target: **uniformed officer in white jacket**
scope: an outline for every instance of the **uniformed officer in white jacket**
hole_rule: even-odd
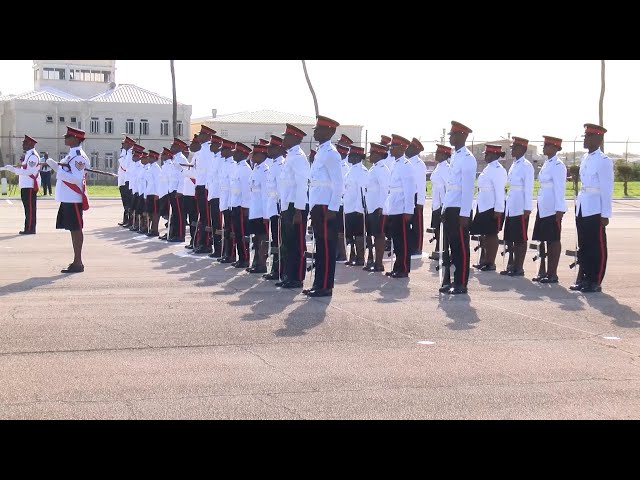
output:
[[[200,150],[195,154],[193,159],[196,181],[195,194],[197,222],[193,253],[196,254],[212,254],[211,214],[209,206],[208,191],[207,186],[208,172],[212,167],[214,160],[214,155],[211,151],[211,137],[216,131],[203,124],[197,137],[197,140],[200,145]]]
[[[338,242],[337,218],[340,208],[340,204],[344,191],[344,178],[341,166],[341,157],[330,140],[335,134],[339,123],[329,117],[317,115],[313,138],[318,142],[317,153],[310,169],[309,198],[309,210],[315,243],[314,280],[312,287],[302,292],[310,297],[318,297],[331,296],[333,292],[336,261],[336,249]]]
[[[384,274],[393,278],[408,278],[411,268],[410,233],[410,224],[414,215],[416,186],[413,166],[404,154],[411,142],[406,138],[396,134],[392,134],[390,153],[394,160],[394,165],[391,173],[389,185],[389,193],[382,213],[386,214],[395,255],[395,261],[391,271]]]
[[[197,224],[197,206],[195,197],[196,181],[196,174],[193,161],[196,153],[200,152],[201,146],[195,134],[187,149],[183,150],[186,160],[187,167],[183,166],[182,174],[183,176],[182,191],[183,213],[185,225],[189,226],[190,239],[189,243],[184,247],[193,250]],[[191,153],[191,160],[187,156]]]
[[[383,144],[370,142],[370,155],[369,160],[373,164],[367,173],[365,198],[367,209],[367,235],[372,236],[375,253],[374,265],[364,267],[367,271],[378,272],[384,272],[383,260],[385,248],[385,224],[386,216],[382,212],[388,195],[390,178],[391,174],[384,160],[387,154],[387,149]]]
[[[580,177],[581,187],[576,200],[576,222],[578,238],[578,261],[582,269],[582,278],[577,279],[575,284],[569,286],[573,290],[579,290],[586,293],[601,291],[601,284],[605,274],[608,256],[606,228],[612,215],[612,200],[614,181],[614,170],[613,161],[600,150],[606,129],[600,125],[588,123],[584,125],[585,130],[583,146],[589,151],[581,158],[580,169]]]
[[[348,160],[350,164],[350,168],[344,178],[344,191],[343,200],[345,219],[345,237],[346,243],[351,245],[349,258],[345,265],[350,266],[364,266],[365,262],[365,223],[363,197],[366,188],[368,169],[362,162],[366,157],[364,148],[359,146],[351,145],[348,156]]]
[[[235,142],[223,138],[220,151],[221,157],[221,163],[219,173],[220,203],[219,203],[223,218],[223,248],[222,257],[217,260],[222,263],[233,263],[237,261],[235,244],[236,240],[236,234],[232,216],[232,208],[230,202],[230,190],[231,176],[236,165],[233,157],[233,153],[235,146]]]
[[[448,160],[451,156],[452,148],[441,144],[436,144],[435,160],[436,166],[430,177],[432,197],[430,227],[434,229],[436,242],[435,247],[435,251],[430,254],[429,258],[435,260],[439,260],[440,242],[440,229],[442,206],[444,200],[449,173],[449,165]]]
[[[170,170],[171,174],[169,177],[169,188],[172,192],[169,197],[171,216],[169,222],[168,242],[184,242],[186,235],[184,208],[182,194],[183,185],[182,164],[186,164],[187,160],[183,153],[184,149],[187,148],[187,144],[175,136],[169,150],[173,153],[172,164],[173,170]]]
[[[147,214],[149,224],[146,236],[151,237],[156,237],[159,235],[158,228],[160,212],[159,203],[161,192],[160,178],[161,174],[161,168],[158,162],[160,156],[159,152],[150,149],[148,153],[147,168],[145,176],[146,181],[145,200],[145,210]]]
[[[59,164],[50,158],[46,161],[56,173],[56,179],[55,200],[60,202],[56,223],[56,228],[70,230],[74,255],[73,262],[60,271],[63,273],[77,273],[85,271],[82,259],[83,233],[83,211],[89,208],[88,198],[86,193],[85,168],[89,166],[90,162],[82,148],[82,143],[85,139],[85,132],[72,127],[68,127],[64,139],[65,145],[69,147],[69,153]]]
[[[419,155],[425,148],[415,136],[412,140],[405,153],[405,157],[409,160],[412,165],[416,187],[416,191],[414,199],[414,214],[411,222],[410,237],[410,255],[417,255],[421,257],[422,253],[424,233],[424,222],[423,218],[424,212],[424,205],[426,197],[426,165]]]
[[[336,260],[339,262],[347,261],[345,234],[345,223],[344,200],[341,199],[340,209],[338,213],[337,220],[338,241],[337,248],[337,255]],[[344,180],[351,167],[351,165],[348,160],[349,148],[354,142],[346,135],[342,134],[335,147],[341,158],[341,169]]]
[[[213,251],[208,257],[217,259],[222,257],[222,236],[215,232],[222,229],[222,213],[220,209],[220,174],[223,163],[221,154],[222,138],[217,135],[212,134],[209,148],[212,155],[210,164],[207,171],[207,177],[206,186],[208,194],[208,199],[211,231],[212,237]]]
[[[253,148],[251,156],[254,166],[249,177],[250,187],[249,224],[249,232],[253,237],[254,260],[251,267],[246,270],[250,273],[256,273],[267,274],[267,269],[266,262],[268,254],[269,235],[268,233],[269,219],[265,217],[265,209],[267,202],[267,188],[266,184],[267,174],[269,167],[265,161],[267,158],[267,146],[264,144],[252,144]]]
[[[127,173],[133,152],[132,148],[135,143],[135,141],[126,135],[122,142],[120,155],[118,159],[119,166],[118,169],[118,186],[120,193],[124,211],[123,214],[123,219],[121,223],[117,223],[123,228],[129,226],[129,213],[130,203],[129,182]]]
[[[479,265],[473,265],[481,271],[496,271],[495,259],[498,249],[498,233],[501,229],[504,221],[505,199],[505,186],[507,179],[507,171],[499,162],[500,158],[504,158],[506,154],[502,150],[502,145],[486,144],[484,154],[485,167],[482,171],[477,180],[478,191],[476,201],[476,212],[470,228],[470,234],[480,236],[481,255]]]
[[[533,165],[525,157],[529,141],[525,138],[513,136],[512,140],[511,151],[514,160],[508,171],[508,180],[509,186],[505,211],[505,219],[503,239],[508,245],[512,245],[513,256],[509,256],[513,259],[513,263],[509,262],[506,270],[499,272],[503,275],[516,276],[524,276],[524,270],[523,266],[527,248],[529,219],[533,203],[534,173]]]
[[[250,186],[250,178],[252,171],[247,159],[252,150],[246,145],[237,141],[233,153],[233,158],[236,163],[234,167],[230,170],[229,204],[232,208],[232,214],[235,236],[235,241],[237,248],[238,261],[231,264],[236,268],[245,268],[249,267],[250,258],[249,243],[248,238],[250,234],[249,229]]]
[[[285,288],[302,288],[306,272],[306,262],[305,258],[307,221],[309,212],[309,197],[308,199],[310,167],[307,157],[299,145],[306,134],[303,130],[291,124],[286,124],[285,130],[282,134],[283,146],[286,151],[286,159],[280,176],[281,196],[281,252],[284,269],[281,281],[275,283],[275,286]]]
[[[561,228],[563,216],[567,209],[565,194],[565,189],[567,178],[567,169],[562,160],[558,158],[557,154],[562,148],[562,139],[544,135],[543,153],[547,158],[538,174],[539,188],[537,200],[537,210],[532,239],[540,242],[539,250],[540,260],[539,270],[537,275],[531,279],[543,283],[558,283],[557,269],[561,251]]]
[[[265,179],[264,194],[265,202],[263,214],[265,219],[269,220],[269,227],[271,235],[271,246],[274,247],[271,266],[271,271],[263,275],[263,278],[270,280],[280,280],[283,273],[283,264],[284,257],[281,257],[280,230],[280,216],[281,210],[280,189],[280,176],[283,169],[285,160],[283,155],[284,151],[282,138],[275,135],[271,135],[269,144],[267,146],[267,158],[264,163],[268,168],[266,171]]]
[[[451,120],[451,128],[449,132],[449,143],[456,149],[451,160],[443,205],[442,218],[444,225],[444,230],[451,254],[451,260],[455,268],[453,285],[444,284],[439,288],[440,293],[459,294],[466,294],[470,267],[470,254],[469,239],[470,217],[472,213],[472,209],[477,162],[475,157],[465,145],[469,134],[473,130],[459,122]]]
[[[19,184],[25,217],[24,229],[18,232],[23,235],[36,233],[37,194],[40,187],[40,156],[35,149],[37,141],[25,134],[22,144],[24,153],[21,159],[21,163],[20,167],[15,167],[11,165],[4,167],[4,170],[11,172],[19,176]]]
[[[132,162],[127,172],[127,175],[130,183],[131,193],[130,215],[134,218],[129,228],[130,231],[137,231],[140,227],[140,214],[139,201],[140,197],[139,188],[139,177],[142,165],[140,162],[144,149],[141,145],[135,144],[132,148]]]
[[[167,221],[164,226],[169,226],[168,222],[170,213],[170,198],[172,191],[170,186],[174,168],[172,159],[174,154],[167,148],[164,146],[160,156],[161,163],[160,167],[159,188],[159,216]],[[159,239],[164,240],[168,240],[168,229]]]

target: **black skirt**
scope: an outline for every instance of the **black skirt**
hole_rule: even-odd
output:
[[[500,213],[497,219],[494,216],[494,209],[492,208],[483,212],[479,213],[477,209],[470,228],[470,234],[475,235],[496,235],[501,230],[504,223],[504,213]]]
[[[543,241],[559,241],[561,236],[561,223],[557,222],[555,214],[542,218],[539,217],[539,213],[537,212],[533,230],[532,240]]]
[[[528,239],[527,230],[528,232],[529,217],[526,217],[526,221],[524,215],[520,215],[516,216],[510,216],[505,219],[504,232],[504,241],[519,242],[527,241]]]
[[[66,203],[64,202],[60,204],[56,221],[56,229],[63,229],[73,231],[82,230],[83,226],[83,214],[82,203]]]

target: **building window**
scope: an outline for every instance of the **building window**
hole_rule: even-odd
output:
[[[65,121],[65,117],[64,116],[60,116],[59,118],[59,122],[62,123],[66,122]]]
[[[221,137],[225,138],[228,137],[228,130],[226,129],[222,129],[221,132]]]
[[[112,153],[108,152],[110,153],[105,153],[105,168],[113,169],[113,153]]]
[[[92,168],[96,168],[96,167],[98,164],[99,159],[98,154],[98,152],[92,152],[90,158],[91,169]]]
[[[177,135],[178,137],[182,137],[184,134],[183,129],[183,125],[182,121],[177,121],[176,125],[177,129]]]
[[[78,121],[77,124],[78,129],[82,129],[82,122],[80,121]]]
[[[65,78],[65,69],[63,68],[43,68],[43,79],[62,80],[66,79]]]
[[[169,124],[168,120],[163,120],[161,121],[160,130],[160,134],[163,136],[168,136],[169,134]]]
[[[125,133],[129,135],[131,135],[135,134],[135,123],[133,119],[128,119],[126,120],[125,129]]]
[[[140,125],[139,132],[140,130],[140,135],[149,135],[149,123],[147,119],[141,119],[140,121]]]
[[[46,118],[46,123],[53,123],[53,116],[47,115]]]
[[[113,119],[111,118],[105,118],[104,127],[104,133],[107,134],[112,134],[113,132]]]
[[[71,118],[70,116],[70,121],[71,123],[75,123],[77,122],[77,118],[73,116]]]
[[[99,118],[95,117],[91,117],[90,124],[90,133],[95,134],[99,134]]]

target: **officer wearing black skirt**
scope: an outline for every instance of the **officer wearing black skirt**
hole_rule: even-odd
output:
[[[481,256],[481,263],[473,266],[482,271],[496,271],[495,259],[498,249],[498,233],[501,229],[504,221],[505,197],[505,186],[507,179],[507,173],[504,167],[499,163],[499,159],[506,157],[500,145],[487,144],[484,152],[484,159],[487,164],[479,176],[477,182],[478,191],[476,212],[471,225],[470,234],[481,236],[480,244],[482,249]]]
[[[557,156],[557,152],[561,150],[562,139],[544,135],[543,153],[547,158],[538,175],[539,187],[537,202],[537,212],[533,231],[532,239],[540,242],[540,253],[546,252],[547,263],[541,254],[539,270],[536,276],[531,279],[542,283],[558,283],[557,269],[561,250],[561,227],[563,215],[566,211],[565,187],[566,183],[567,169],[564,163]]]

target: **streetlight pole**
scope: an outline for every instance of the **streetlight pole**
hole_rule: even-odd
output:
[[[626,142],[625,155],[625,162],[628,163],[628,143],[629,139],[627,138]]]

